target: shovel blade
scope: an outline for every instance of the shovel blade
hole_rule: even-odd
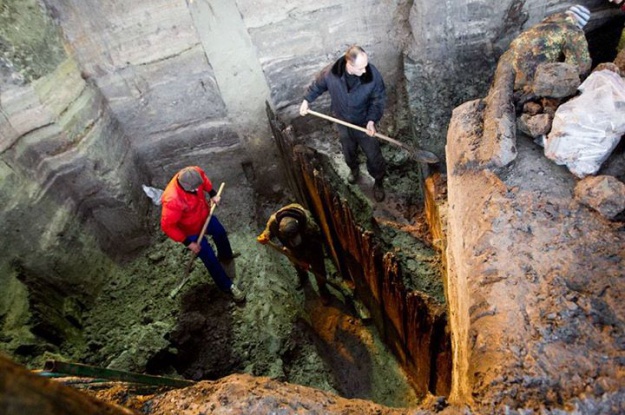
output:
[[[420,149],[417,149],[412,152],[413,157],[419,162],[421,162],[429,164],[434,164],[439,162],[440,161],[438,157],[433,153],[432,152]]]

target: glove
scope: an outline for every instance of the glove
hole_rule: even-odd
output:
[[[270,237],[269,239],[269,234],[263,232],[256,238],[259,243],[263,245],[266,245],[268,242],[269,244]]]
[[[305,116],[308,112],[309,108],[309,104],[308,104],[307,100],[303,100],[299,110],[301,116]]]

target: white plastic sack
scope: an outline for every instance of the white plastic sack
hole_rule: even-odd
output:
[[[161,197],[164,191],[160,189],[143,185],[142,186],[143,190],[146,195],[151,199],[153,204],[157,206],[161,204]]]
[[[617,145],[625,132],[625,81],[616,73],[606,70],[593,72],[580,86],[581,95],[572,99],[559,107],[555,114],[551,131],[547,138],[544,150],[545,156],[560,165],[565,165],[575,176],[582,178],[588,175],[595,174]]]

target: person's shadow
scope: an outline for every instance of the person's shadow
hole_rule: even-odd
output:
[[[308,321],[302,319],[298,322],[307,332],[311,333],[315,346],[333,378],[333,386],[342,397],[351,398],[371,399],[372,393],[372,371],[371,350],[363,343],[363,339],[357,335],[358,331],[363,329],[355,326],[361,324],[358,319],[339,299],[332,297],[330,304],[326,306],[323,305],[317,293],[310,285],[305,286],[306,306],[309,317]]]

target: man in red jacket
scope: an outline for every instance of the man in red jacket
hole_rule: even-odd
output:
[[[224,270],[222,263],[227,263],[233,260],[233,254],[226,231],[215,215],[213,215],[206,229],[206,234],[211,236],[217,248],[218,258],[205,237],[198,243],[198,238],[204,224],[210,212],[210,203],[218,204],[220,200],[210,181],[202,169],[196,166],[191,166],[180,170],[172,179],[167,186],[161,198],[162,204],[161,229],[174,241],[182,243],[201,259],[220,290],[231,294],[235,301],[245,301],[245,294],[233,283]],[[206,194],[211,201],[206,200]]]

